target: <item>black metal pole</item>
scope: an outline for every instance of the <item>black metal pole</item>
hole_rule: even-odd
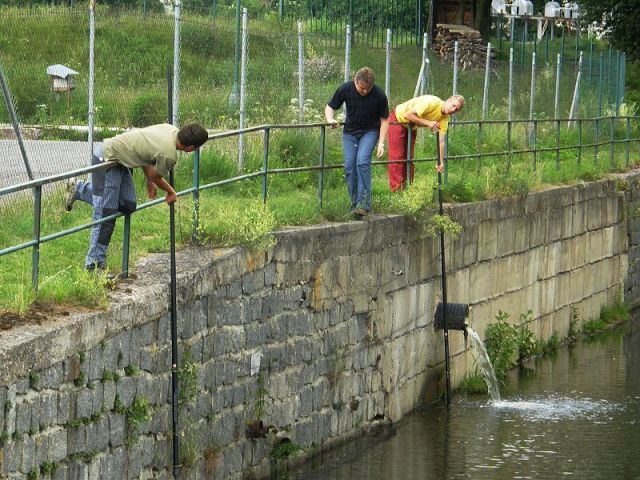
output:
[[[169,205],[170,213],[170,312],[171,334],[171,348],[172,360],[171,364],[172,396],[172,447],[173,455],[172,464],[173,476],[175,480],[179,479],[180,450],[178,424],[178,358],[177,335],[177,308],[176,269],[175,232],[175,204]],[[167,67],[168,93],[168,123],[172,123],[172,97],[173,83],[171,67]],[[169,183],[173,188],[174,182],[174,172],[172,167],[170,172]]]
[[[446,405],[448,409],[451,403],[450,394],[450,372],[449,349],[447,318],[447,296],[446,275],[445,250],[444,231],[441,229],[440,236],[441,268],[442,301],[443,305],[443,326],[445,354],[445,379]],[[438,190],[439,212],[440,216],[444,214],[442,194],[442,174],[438,168]],[[436,132],[436,151],[437,165],[440,166],[444,164],[444,160],[440,156],[440,134]]]
[[[177,336],[177,310],[176,299],[177,295],[176,282],[175,218],[175,204],[170,204],[170,261],[171,291],[170,295],[171,311],[171,337],[172,369],[171,373],[172,385],[172,434],[173,456],[173,474],[175,480],[179,479],[179,461],[180,455],[179,451],[178,418],[178,359]],[[174,182],[173,168],[170,172],[170,183],[173,187]]]

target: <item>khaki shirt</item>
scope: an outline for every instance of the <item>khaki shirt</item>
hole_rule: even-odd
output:
[[[401,123],[409,123],[405,116],[408,113],[415,111],[418,117],[426,120],[439,122],[440,133],[445,134],[448,128],[449,116],[442,113],[441,108],[444,103],[439,97],[430,95],[425,95],[413,98],[397,106],[395,109],[396,120]]]
[[[177,152],[176,147],[178,128],[169,124],[160,124],[123,133],[104,141],[104,161],[115,161],[122,165],[131,168],[146,166],[153,166],[163,177],[167,178],[171,169],[177,163]]]

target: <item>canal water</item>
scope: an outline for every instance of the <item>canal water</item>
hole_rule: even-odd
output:
[[[521,479],[573,479],[640,480],[640,318],[627,325],[594,339],[581,341],[571,347],[563,347],[547,357],[529,362],[524,370],[514,371],[501,391],[501,401],[492,404],[487,398],[467,398],[456,394],[448,411],[440,404],[427,406],[406,417],[387,431],[355,441],[317,458],[307,465],[289,474],[288,480],[336,480]]]

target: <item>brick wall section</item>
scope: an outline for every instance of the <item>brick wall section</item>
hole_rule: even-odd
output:
[[[434,330],[432,317],[440,294],[439,241],[425,237],[407,218],[377,216],[366,221],[314,226],[277,232],[278,243],[269,252],[186,250],[178,253],[178,293],[180,358],[187,352],[194,363],[198,394],[180,407],[183,453],[197,452],[183,478],[241,479],[251,469],[256,476],[269,474],[274,438],[285,437],[306,448],[326,447],[360,434],[378,422],[397,421],[421,402],[442,396],[443,349],[442,332]],[[152,255],[136,266],[137,279],[118,284],[107,312],[79,312],[38,325],[0,332],[0,479],[19,479],[54,462],[57,471],[40,475],[40,479],[171,478],[171,390],[168,261],[166,255]],[[499,310],[510,312],[512,322],[530,308],[535,318],[534,331],[543,340],[556,332],[565,336],[573,307],[584,321],[596,316],[621,288],[636,306],[640,298],[637,269],[640,250],[639,175],[625,175],[618,179],[550,190],[524,197],[453,206],[448,213],[465,228],[459,240],[446,242],[449,300],[472,305],[471,326],[482,335]],[[246,439],[244,423],[252,418],[258,383],[250,373],[251,356],[262,352],[261,371],[267,388],[265,423],[278,431],[263,439]],[[450,333],[453,384],[457,385],[474,362],[460,332]],[[138,408],[148,404],[151,414],[147,422]],[[203,456],[220,460],[207,466]]]

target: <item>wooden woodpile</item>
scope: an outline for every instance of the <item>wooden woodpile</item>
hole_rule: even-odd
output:
[[[445,60],[453,61],[454,56],[455,42],[458,41],[458,66],[463,70],[481,68],[485,68],[487,47],[484,43],[480,32],[464,25],[438,24],[437,23],[432,47],[434,52]],[[495,58],[494,51],[490,57]]]

